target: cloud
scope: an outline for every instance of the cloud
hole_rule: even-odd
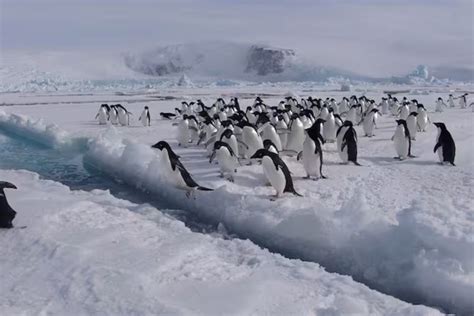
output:
[[[369,75],[381,76],[406,73],[420,63],[472,68],[474,52],[473,45],[473,1],[446,0],[386,1],[364,0],[360,1],[298,0],[294,1],[244,0],[172,0],[162,1],[140,0],[98,0],[2,0],[2,50],[26,50],[30,51],[61,50],[82,51],[105,50],[126,52],[151,48],[155,46],[192,41],[225,40],[245,42],[258,42],[296,49],[300,55],[321,65],[330,65]]]

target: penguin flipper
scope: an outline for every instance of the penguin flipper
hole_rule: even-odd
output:
[[[436,153],[436,152],[441,145],[441,143],[439,142],[437,142],[434,148],[433,152]]]
[[[205,187],[199,186],[196,188],[201,191],[213,191],[213,189]]]

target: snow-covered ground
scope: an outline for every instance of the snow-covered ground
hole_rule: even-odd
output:
[[[256,94],[261,94],[266,104],[275,105],[288,91],[279,87],[260,87],[209,89],[172,89],[146,94],[113,94],[71,95],[3,94],[2,99],[4,114],[0,114],[0,127],[24,137],[28,136],[46,145],[70,149],[72,143],[84,144],[84,138],[89,139],[88,147],[72,147],[86,152],[86,163],[125,183],[165,199],[178,208],[197,213],[216,223],[221,222],[233,233],[288,256],[321,263],[328,270],[350,275],[374,288],[407,301],[435,306],[451,312],[473,313],[474,274],[473,161],[473,114],[471,109],[448,109],[443,113],[432,113],[437,96],[446,97],[449,91],[442,87],[428,88],[419,86],[417,94],[406,95],[411,99],[416,98],[430,110],[431,121],[445,122],[457,144],[456,167],[439,166],[433,150],[437,131],[432,125],[427,132],[419,134],[413,145],[413,152],[418,158],[401,162],[391,159],[395,154],[391,140],[395,127],[394,117],[382,116],[374,138],[363,138],[361,127],[356,127],[359,134],[359,162],[364,166],[341,165],[334,144],[325,145],[325,173],[329,179],[315,182],[301,179],[305,174],[300,163],[290,156],[285,159],[295,179],[295,187],[304,197],[286,196],[274,202],[269,200],[272,189],[266,186],[261,167],[257,165],[240,167],[234,184],[220,179],[215,165],[209,165],[202,148],[177,149],[174,128],[170,122],[160,120],[158,114],[162,111],[171,112],[183,99],[192,100],[200,97],[207,104],[219,96],[227,98],[233,94],[239,94],[243,106],[249,105]],[[198,192],[195,199],[186,199],[183,192],[170,188],[160,173],[158,153],[149,147],[161,139],[168,140],[182,158],[183,163],[201,184],[214,188],[215,192]],[[124,104],[135,116],[131,127],[103,127],[93,120],[99,105],[105,102]],[[293,91],[302,96],[333,97],[337,99],[362,92],[341,92],[325,89],[303,89]],[[152,116],[152,127],[142,128],[136,120],[144,105],[149,105]],[[271,313],[285,311],[277,304],[250,310],[229,310],[228,313]],[[380,100],[383,88],[363,89],[366,96]],[[334,315],[355,311],[365,315],[372,310],[366,310],[333,310]],[[308,307],[287,312],[309,314],[317,309]],[[164,311],[194,311],[192,305]],[[200,312],[228,312],[216,308]],[[292,308],[307,307],[293,301]],[[309,291],[304,289],[300,292],[307,300]],[[133,234],[126,233],[122,238],[134,238]],[[165,302],[163,308],[178,306]],[[87,282],[77,277],[72,282]],[[256,302],[265,299],[252,297]],[[81,234],[75,242],[81,242]],[[35,122],[42,117],[44,122]],[[32,218],[28,225],[35,224]]]
[[[6,192],[11,204],[18,212],[17,224],[28,228],[0,231],[0,250],[2,278],[0,285],[0,306],[2,315],[170,315],[183,314],[206,315],[249,315],[253,314],[284,315],[333,315],[337,314],[408,315],[436,315],[437,311],[420,306],[413,306],[374,291],[348,277],[329,273],[316,264],[288,259],[261,249],[249,241],[235,239],[229,240],[192,232],[180,222],[170,218],[149,205],[139,205],[115,198],[108,191],[95,190],[90,192],[73,191],[57,182],[39,179],[37,174],[25,171],[2,171],[0,175],[2,180],[13,182],[20,188]]]

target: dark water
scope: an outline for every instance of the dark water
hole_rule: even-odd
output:
[[[53,180],[66,185],[73,190],[80,190],[89,191],[95,189],[109,190],[116,198],[128,200],[134,203],[140,204],[147,203],[183,222],[193,231],[207,233],[216,231],[215,225],[207,223],[195,215],[181,210],[175,210],[165,202],[157,199],[149,195],[133,189],[128,186],[119,184],[110,178],[94,169],[83,164],[83,154],[78,151],[60,151],[43,146],[29,140],[25,139],[9,134],[0,133],[0,169],[22,169],[38,173],[44,179]]]

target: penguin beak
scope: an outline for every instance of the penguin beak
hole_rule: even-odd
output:
[[[14,184],[4,181],[0,181],[0,189],[8,188],[11,189],[17,189],[17,188]]]

